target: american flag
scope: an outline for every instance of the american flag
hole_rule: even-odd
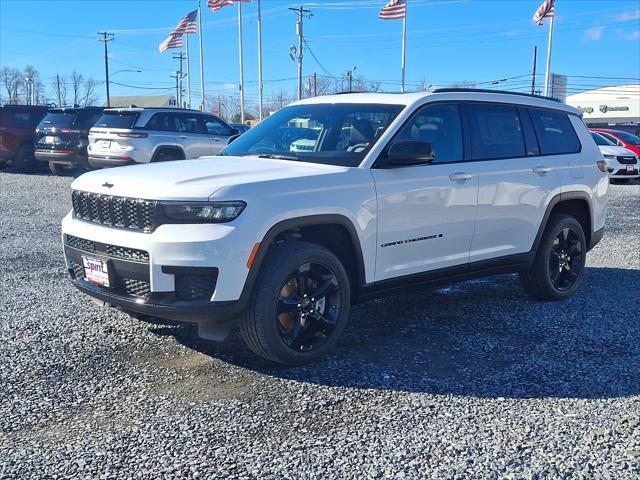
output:
[[[543,18],[550,18],[554,16],[555,4],[555,0],[545,0],[536,11],[533,17],[533,21],[536,22],[538,26],[543,26]]]
[[[403,19],[406,17],[406,0],[389,0],[387,4],[383,7],[379,14],[379,18],[386,20]]]
[[[159,46],[159,51],[162,53],[171,48],[183,48],[183,37],[182,33],[176,33],[172,32]]]
[[[194,10],[183,17],[172,33],[177,34],[193,34],[197,33],[197,10]]]
[[[251,0],[208,0],[207,5],[210,8],[214,11],[219,11],[222,7],[227,6],[233,6],[235,2],[239,2],[250,3]]]

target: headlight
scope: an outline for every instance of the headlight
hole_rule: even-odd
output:
[[[229,222],[237,218],[242,212],[246,206],[246,202],[240,201],[218,202],[178,202],[162,201],[158,203],[158,211],[162,220],[161,223],[222,223]]]
[[[605,154],[604,157],[605,159],[612,160],[616,158],[616,156],[615,155],[611,155]]]

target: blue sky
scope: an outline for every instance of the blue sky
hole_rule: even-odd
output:
[[[140,88],[112,85],[112,95],[171,93],[174,83],[170,76],[178,63],[171,58],[173,50],[160,54],[156,48],[184,14],[196,7],[196,0],[77,0],[73,1],[1,0],[0,5],[0,65],[22,68],[28,64],[35,66],[50,87],[56,73],[67,75],[74,69],[100,80],[104,78],[103,45],[96,40],[98,31],[107,30],[115,33],[116,41],[110,44],[110,70],[142,69],[142,73],[116,72],[111,80]],[[544,72],[548,26],[536,27],[530,19],[541,0],[409,0],[408,15],[407,80],[410,84],[422,81],[438,87],[465,80],[477,82],[524,76],[530,73],[533,46],[538,45],[538,72]],[[557,0],[552,71],[570,75],[571,91],[610,84],[637,83],[624,78],[640,78],[640,0]],[[376,17],[385,0],[317,0],[303,3],[313,11],[313,17],[305,22],[305,36],[322,67],[306,52],[304,63],[304,74],[328,72],[338,77],[354,66],[365,78],[381,81],[385,90],[399,91],[401,21],[382,21]],[[203,7],[206,93],[210,95],[236,93],[238,77],[237,18],[235,8],[226,7],[216,13]],[[263,0],[263,28],[265,95],[295,90],[296,67],[289,57],[289,46],[295,42],[294,14],[287,7],[298,4],[283,0]],[[245,71],[247,100],[252,103],[257,97],[257,63],[256,6],[255,1],[244,6]],[[197,37],[192,36],[192,89],[198,91]],[[502,83],[505,87],[525,89],[529,79],[522,77]],[[609,77],[600,79],[580,77]]]

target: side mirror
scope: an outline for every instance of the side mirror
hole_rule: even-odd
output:
[[[387,153],[387,157],[384,162],[387,166],[406,166],[430,164],[434,159],[432,143],[409,140],[400,140],[393,143],[389,148]]]
[[[234,141],[241,135],[240,133],[236,133],[229,137],[228,137],[227,141],[227,145],[231,144]]]

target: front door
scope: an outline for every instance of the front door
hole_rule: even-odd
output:
[[[410,140],[432,143],[434,158],[432,163],[426,165],[372,169],[378,199],[378,226],[376,271],[375,278],[377,282],[449,267],[460,267],[454,273],[466,271],[474,229],[478,190],[478,177],[474,163],[465,161],[460,111],[458,105],[451,103],[439,103],[425,106],[418,110],[391,141]]]
[[[206,115],[204,118],[206,130],[210,137],[211,147],[211,154],[216,155],[227,145],[228,139],[233,133],[231,129],[216,117],[212,115]]]
[[[186,112],[177,114],[177,130],[176,137],[178,142],[182,147],[185,153],[185,159],[191,159],[211,155],[211,145],[209,136],[206,130],[202,116],[196,112]]]

